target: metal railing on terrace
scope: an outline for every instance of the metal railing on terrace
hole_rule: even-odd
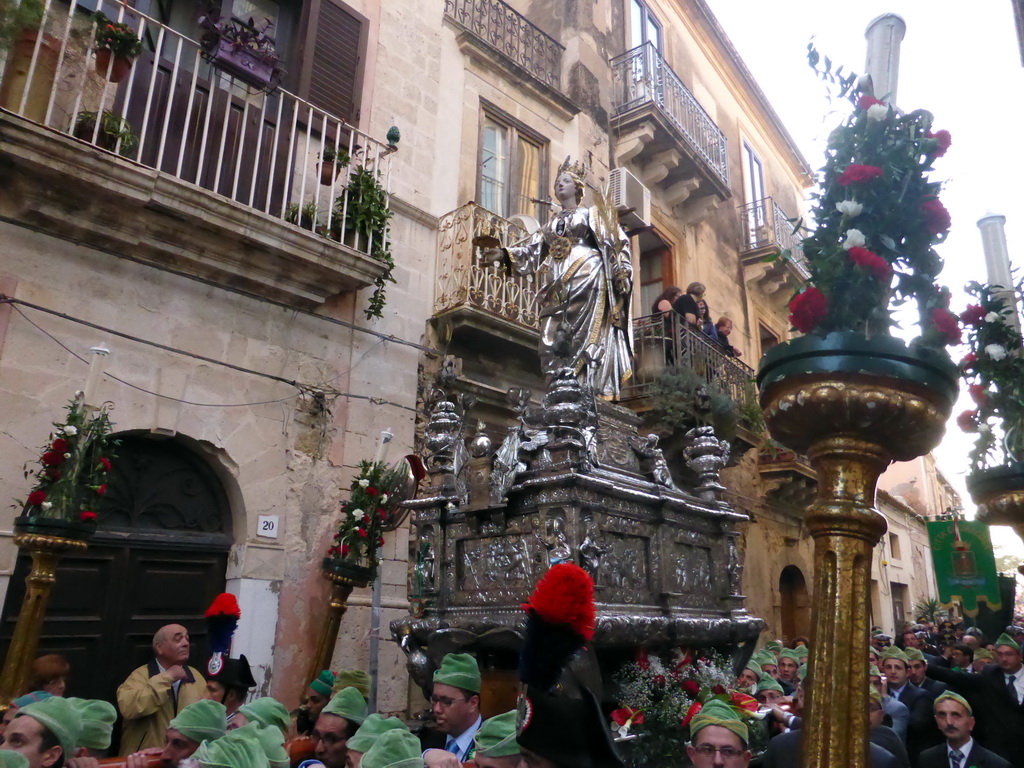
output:
[[[638,317],[633,320],[635,361],[633,378],[622,393],[622,399],[632,399],[652,395],[659,377],[664,371],[686,367],[692,370],[703,380],[742,404],[749,396],[755,374],[754,369],[726,353],[722,346],[699,330],[692,327],[676,312]]]
[[[655,104],[670,122],[684,135],[690,147],[710,168],[722,183],[728,185],[729,175],[726,137],[652,43],[647,42],[611,60],[613,79],[612,103],[616,114],[622,114],[646,104]]]
[[[560,83],[561,59],[565,48],[508,5],[500,0],[445,0],[444,13],[451,21],[470,32],[521,66],[545,84],[558,90]]]
[[[794,233],[794,225],[782,209],[770,196],[739,207],[741,230],[740,255],[772,247],[782,250],[790,249],[793,262],[807,280],[810,276],[802,248],[802,238],[798,233]]]
[[[531,329],[538,329],[539,317],[537,286],[544,275],[508,275],[480,257],[480,249],[508,246],[527,237],[527,232],[516,223],[491,212],[475,203],[471,202],[441,217],[438,228],[437,265],[434,311],[439,313],[465,306],[478,307],[493,315]]]
[[[95,21],[88,15],[94,8],[60,0],[47,0],[40,29],[23,31],[9,51],[0,83],[0,108],[151,168],[370,254],[376,251],[375,235],[357,231],[349,189],[352,178],[365,183],[370,176],[386,193],[390,183],[390,156],[395,148],[362,132],[337,117],[280,88],[267,92],[251,87],[209,63],[200,43],[118,1],[99,0],[95,8],[115,21],[128,24],[143,42],[143,50],[126,73],[115,74],[117,60],[94,50]],[[321,162],[325,149],[338,158],[333,162]]]

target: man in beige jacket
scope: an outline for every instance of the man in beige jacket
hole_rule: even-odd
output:
[[[199,671],[187,665],[190,647],[189,635],[185,627],[173,624],[162,627],[153,637],[154,659],[133,671],[117,691],[118,708],[124,718],[120,754],[126,755],[151,747],[162,747],[170,721],[183,707],[205,698],[206,682]]]

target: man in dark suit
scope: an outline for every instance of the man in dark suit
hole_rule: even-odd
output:
[[[1011,764],[994,753],[986,749],[972,739],[972,733],[975,723],[971,707],[964,698],[954,693],[947,692],[942,694],[935,700],[934,709],[936,722],[945,737],[945,743],[923,751],[919,757],[917,768],[1011,768]]]
[[[916,764],[916,759],[922,750],[935,745],[941,742],[941,735],[936,727],[932,711],[933,695],[910,682],[909,677],[909,661],[905,653],[896,647],[886,649],[881,655],[884,672],[886,676],[889,695],[906,705],[910,712],[906,738],[906,745],[912,764]]]
[[[997,665],[990,665],[977,674],[953,671],[930,664],[927,673],[929,677],[942,681],[968,701],[977,720],[977,728],[980,740],[992,751],[1006,759],[1016,768],[1024,768],[1024,695],[1024,668],[1020,646],[1004,633],[996,641]]]
[[[928,661],[921,650],[914,648],[904,650],[908,660],[908,675],[910,682],[928,692],[935,698],[947,690],[947,685],[939,681],[931,679],[926,676]]]

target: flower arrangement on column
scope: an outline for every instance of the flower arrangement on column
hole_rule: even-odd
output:
[[[971,282],[966,290],[977,299],[959,316],[967,331],[968,352],[959,364],[975,407],[960,414],[956,422],[963,431],[977,435],[970,457],[971,465],[967,483],[970,494],[978,506],[978,519],[991,525],[1010,525],[1024,538],[1024,342],[1016,320],[1015,292],[1006,288]]]
[[[853,106],[848,116],[830,135],[818,193],[812,195],[815,229],[802,241],[811,279],[789,302],[791,325],[804,335],[772,348],[762,358],[757,378],[763,414],[772,437],[791,449],[806,453],[819,478],[817,497],[806,514],[807,527],[815,541],[814,622],[807,720],[804,727],[803,766],[866,766],[868,675],[866,658],[871,550],[886,530],[885,519],[873,508],[877,478],[890,462],[909,460],[926,453],[938,444],[957,394],[958,372],[944,347],[961,341],[959,321],[949,309],[950,292],[936,282],[943,263],[935,248],[949,232],[950,218],[939,198],[941,184],[932,179],[933,164],[951,146],[948,132],[934,130],[932,115],[924,110],[903,113],[873,96],[869,79],[839,75],[810,48],[811,66]],[[909,344],[892,335],[895,307],[916,301],[919,333]]]
[[[26,579],[27,588],[0,680],[0,709],[8,706],[11,699],[22,691],[29,675],[30,664],[35,657],[46,609],[54,583],[57,563],[64,553],[85,550],[87,539],[95,529],[98,505],[106,490],[115,441],[110,437],[112,427],[106,408],[93,409],[84,404],[84,396],[80,391],[68,405],[64,421],[56,422],[37,460],[25,468],[25,477],[33,482],[27,499],[15,501],[23,513],[14,520],[15,545],[31,557],[32,567]]]

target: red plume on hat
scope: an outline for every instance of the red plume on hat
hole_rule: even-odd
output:
[[[213,653],[208,665],[208,670],[211,675],[217,675],[223,667],[223,658],[230,650],[232,637],[237,627],[240,616],[240,609],[236,597],[230,593],[222,593],[216,597],[204,615],[207,621],[208,633],[208,640]]]
[[[553,565],[538,583],[529,601],[522,606],[528,615],[524,644],[520,657],[520,679],[526,685],[548,690],[554,686],[572,655],[592,639],[595,630],[596,612],[594,601],[594,584],[590,574],[571,562]]]

